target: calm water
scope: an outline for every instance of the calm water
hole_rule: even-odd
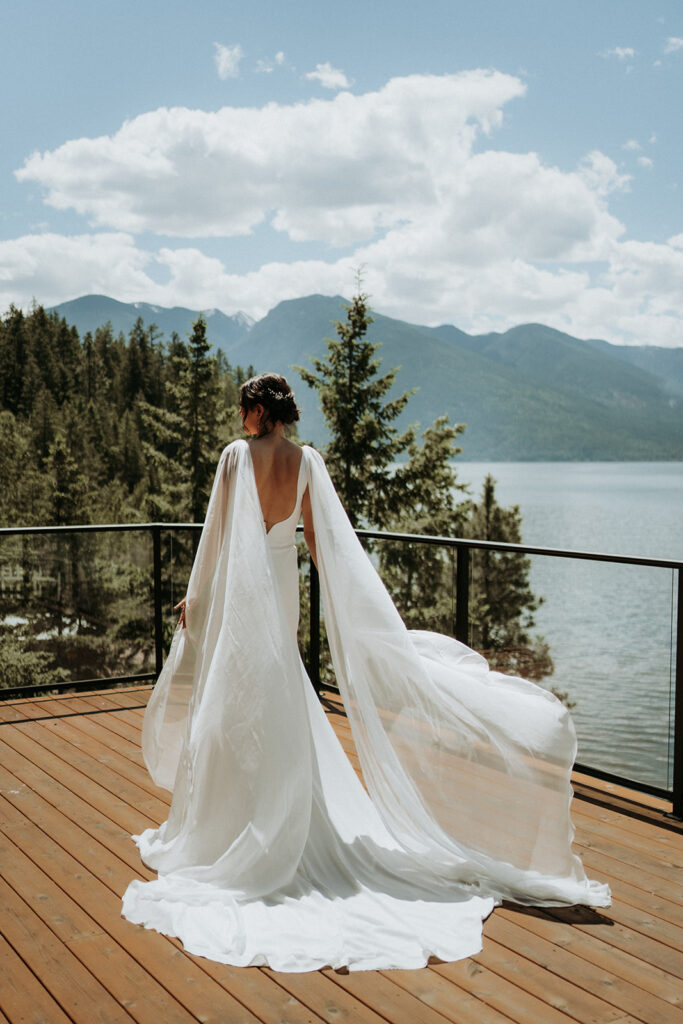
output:
[[[579,737],[579,761],[662,787],[671,785],[671,767],[675,602],[675,572],[651,567],[625,566],[534,556],[531,571],[532,588],[546,599],[536,617],[536,630],[548,640],[555,665],[555,676],[545,682],[566,692],[578,703],[573,712]],[[497,498],[502,505],[518,504],[523,514],[523,542],[534,545],[628,555],[683,560],[683,463],[457,463],[459,482],[470,483],[476,495],[489,471],[497,481]]]

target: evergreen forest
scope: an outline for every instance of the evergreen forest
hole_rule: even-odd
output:
[[[134,526],[153,522],[201,524],[221,448],[242,433],[238,410],[239,387],[255,367],[231,366],[220,351],[213,353],[204,318],[198,317],[188,338],[166,337],[139,318],[126,337],[106,324],[82,335],[55,312],[36,306],[27,314],[13,307],[0,320],[0,527],[59,527],[50,533],[7,533],[0,535],[0,646],[0,689],[30,693],[54,684],[151,674],[154,665],[151,534]],[[393,423],[409,402],[410,394],[387,400],[396,371],[382,371],[376,346],[366,336],[372,322],[365,295],[358,294],[347,308],[347,319],[336,323],[337,339],[327,339],[328,356],[298,371],[317,395],[332,437],[322,454],[354,525],[397,531],[520,542],[520,510],[499,507],[490,477],[480,497],[471,497],[452,466],[464,428],[441,417],[418,437],[413,429],[398,431]],[[529,588],[529,561],[523,555],[490,553],[472,560],[470,606],[471,642],[498,667],[540,680],[553,672],[547,645],[531,632],[540,600]],[[454,549],[376,541],[369,551],[408,626],[454,633]],[[164,626],[166,646],[174,629],[173,606],[183,595],[199,530],[176,528],[162,532]],[[302,649],[306,648],[306,557],[302,557]],[[99,532],[98,524],[129,524],[125,532]],[[67,530],[78,523],[90,527],[86,532]]]

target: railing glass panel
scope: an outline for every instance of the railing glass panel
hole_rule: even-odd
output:
[[[150,533],[143,530],[127,532],[42,533],[0,536],[0,600],[2,610],[0,624],[0,689],[144,674],[154,670],[154,631]]]

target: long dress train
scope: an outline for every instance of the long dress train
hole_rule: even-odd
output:
[[[124,896],[123,913],[130,920],[180,938],[188,951],[234,965],[268,964],[279,971],[304,971],[327,965],[360,969],[423,966],[431,954],[449,961],[480,950],[482,921],[501,898],[537,905],[609,903],[608,887],[588,880],[572,849],[569,776],[577,747],[570,714],[552,695],[529,682],[490,671],[484,659],[450,637],[406,629],[347,519],[318,453],[303,446],[293,514],[265,532],[248,443],[229,444],[221,457],[187,594],[187,629],[178,631],[144,717],[143,752],[153,780],[174,792],[168,821],[135,837],[144,862],[159,871],[156,882],[132,881]],[[298,576],[294,535],[306,486],[311,497],[325,620],[335,671],[358,750],[367,791],[361,786],[311,687],[297,650]]]

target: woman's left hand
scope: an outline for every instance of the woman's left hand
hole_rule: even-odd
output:
[[[185,629],[186,627],[186,614],[185,610],[186,602],[186,598],[183,598],[174,608],[173,610],[176,611],[180,610],[180,614],[178,622],[178,625]]]

